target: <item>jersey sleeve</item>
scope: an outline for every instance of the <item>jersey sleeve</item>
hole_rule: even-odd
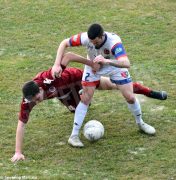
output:
[[[88,42],[88,37],[86,32],[82,33],[80,33],[76,35],[73,35],[69,40],[70,46],[86,46]]]
[[[125,49],[122,43],[120,42],[118,43],[117,43],[113,46],[111,50],[113,55],[114,55],[117,60],[121,57],[126,56],[127,56]]]
[[[113,33],[112,36],[112,38],[111,51],[115,58],[116,59],[118,60],[119,58],[124,56],[125,57],[127,56],[126,52],[121,40],[120,36],[117,35]]]
[[[32,102],[28,103],[24,101],[26,100],[23,99],[20,106],[19,119],[21,121],[24,123],[27,123],[29,119],[29,115],[32,109],[32,108],[37,104]]]

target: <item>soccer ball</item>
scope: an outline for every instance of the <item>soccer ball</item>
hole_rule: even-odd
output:
[[[100,122],[96,120],[91,120],[87,122],[84,126],[83,131],[83,135],[84,133],[85,138],[92,142],[92,141],[96,141],[100,139],[102,136],[103,138],[104,132],[104,127],[101,122]]]

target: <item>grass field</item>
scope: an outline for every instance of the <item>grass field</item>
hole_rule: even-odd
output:
[[[109,0],[84,1],[78,0],[68,0],[64,1],[58,0],[0,0],[0,123],[0,179],[64,179],[112,180],[131,180],[176,180],[176,56],[176,0],[171,0],[121,0],[117,1]],[[32,112],[26,128],[23,150],[26,160],[15,164],[11,163],[10,158],[14,155],[16,126],[18,118],[19,105],[21,101],[21,88],[24,82],[31,79],[40,71],[45,70],[53,65],[59,43],[65,38],[77,33],[86,31],[88,26],[95,22],[101,23],[107,31],[112,31],[120,35],[122,39],[132,65],[130,70],[133,80],[143,81],[145,85],[160,90],[166,90],[169,98],[165,101],[154,100],[138,95],[143,111],[143,117],[145,121],[153,125],[157,131],[156,136],[148,136],[139,132],[131,115],[120,93],[113,91],[96,92],[90,109],[85,120],[98,119],[105,125],[105,137],[96,143],[90,143],[80,134],[86,148],[76,149],[68,146],[67,141],[72,129],[73,117],[63,106],[54,100],[45,101],[38,105]],[[83,48],[73,48],[72,51],[85,55],[87,54]],[[78,63],[71,66],[81,67]]]

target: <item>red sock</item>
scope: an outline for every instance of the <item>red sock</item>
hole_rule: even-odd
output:
[[[148,96],[150,94],[151,90],[151,89],[145,86],[144,86],[141,84],[137,82],[133,82],[133,92],[136,94],[142,94]]]

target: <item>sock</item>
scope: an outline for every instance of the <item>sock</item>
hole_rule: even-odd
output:
[[[151,91],[151,89],[145,86],[144,86],[141,84],[137,82],[133,82],[133,92],[136,94],[142,94],[148,96],[150,95]]]
[[[135,118],[137,124],[139,124],[143,122],[142,118],[142,114],[140,104],[138,100],[136,99],[135,103],[133,104],[126,103],[128,104],[129,111],[130,110],[132,112]]]
[[[71,136],[78,135],[79,135],[79,131],[81,127],[87,112],[89,106],[87,105],[86,105],[80,101],[80,102],[77,107],[75,111],[74,122],[72,131]]]

